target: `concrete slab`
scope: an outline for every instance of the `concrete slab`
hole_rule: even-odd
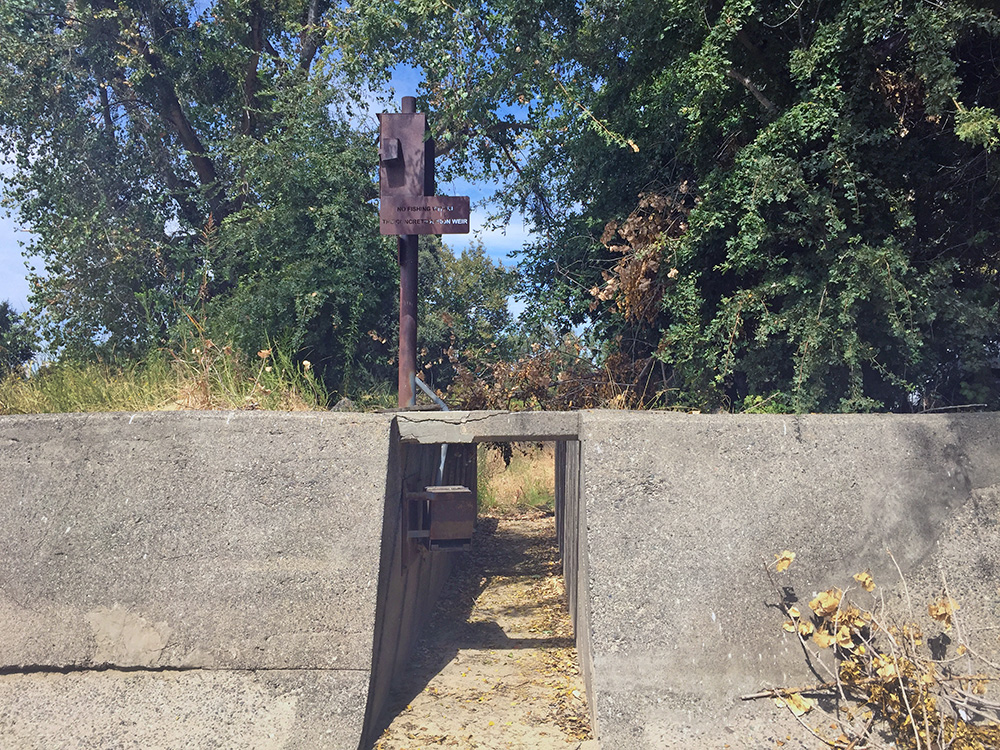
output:
[[[542,441],[575,440],[579,430],[579,412],[570,412],[451,411],[447,412],[401,412],[396,414],[401,440],[405,443],[468,443],[488,441],[502,442],[523,440]]]
[[[657,413],[592,412],[582,414],[584,515],[580,523],[586,580],[581,585],[591,670],[591,691],[602,747],[606,750],[677,747],[761,748],[800,732],[768,702],[740,703],[739,696],[769,687],[815,683],[795,638],[782,633],[776,593],[762,570],[785,547],[799,554],[788,579],[789,593],[805,603],[818,590],[851,584],[851,574],[869,569],[877,581],[894,587],[899,578],[885,550],[890,549],[909,580],[909,593],[925,607],[940,576],[935,561],[946,561],[955,598],[978,600],[969,625],[974,628],[996,622],[998,598],[996,571],[1000,529],[994,514],[1000,475],[1000,414],[961,417],[676,415]],[[996,659],[1000,643],[982,644]]]
[[[0,551],[0,667],[108,665],[123,667],[286,668],[370,669],[390,418],[381,415],[240,413],[56,415],[0,418],[0,525],[6,532]]]
[[[56,673],[0,675],[0,746],[20,750],[137,750],[190,748],[200,750],[329,750],[358,748],[368,675],[360,671],[272,670],[259,672],[218,670],[152,671],[126,672],[111,670]]]
[[[441,455],[430,444],[506,440],[560,440],[560,534],[588,690],[604,750],[680,747],[798,748],[799,725],[768,703],[741,703],[741,694],[812,681],[796,641],[782,633],[777,596],[762,569],[785,547],[798,553],[784,592],[806,602],[816,590],[849,585],[853,573],[869,569],[897,608],[905,603],[889,548],[902,569],[918,610],[944,586],[962,603],[961,622],[986,657],[1000,662],[995,626],[1000,616],[1000,416],[733,416],[619,412],[549,413],[450,413],[392,415],[231,413],[0,417],[0,626],[0,737],[13,747],[166,747],[357,748],[367,705],[369,727],[447,568],[425,554],[403,563],[400,492],[426,484]]]

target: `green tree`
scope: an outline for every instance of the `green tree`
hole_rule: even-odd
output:
[[[435,238],[422,238],[420,245],[419,271],[418,348],[422,379],[437,388],[445,389],[455,375],[455,360],[474,360],[482,366],[514,355],[517,342],[513,318],[508,309],[508,300],[517,287],[515,273],[489,258],[482,243],[471,244],[455,254]]]
[[[931,3],[920,0],[661,0],[657,1],[461,0],[455,3],[375,2],[356,6],[344,39],[365,39],[372,60],[396,54],[423,66],[428,78],[422,101],[459,170],[499,176],[505,181],[499,197],[528,216],[542,239],[523,253],[521,267],[535,320],[568,326],[590,320],[608,353],[653,363],[638,370],[665,402],[735,409],[763,398],[800,410],[910,410],[975,402],[1000,409],[1000,268],[997,146],[1000,138],[1000,21],[993,4],[977,0]]]
[[[344,368],[364,353],[364,330],[381,325],[394,285],[393,252],[378,236],[373,205],[374,137],[348,127],[352,103],[328,61],[327,30],[336,11],[327,0],[232,0],[195,4],[182,0],[6,0],[0,4],[0,149],[14,161],[14,175],[4,179],[5,199],[36,238],[28,249],[43,260],[46,269],[33,277],[32,304],[46,339],[69,354],[127,356],[167,341],[177,324],[189,318],[208,323],[208,335],[230,335],[252,352],[267,340],[285,339],[314,362],[327,365],[338,388]]]
[[[28,327],[18,314],[13,309],[8,300],[0,301],[0,380],[14,372],[35,355],[35,341]]]

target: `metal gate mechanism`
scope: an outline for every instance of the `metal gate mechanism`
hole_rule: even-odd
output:
[[[453,485],[449,486],[428,486],[421,492],[405,492],[408,519],[407,537],[424,545],[432,551],[466,551],[470,549],[477,513],[475,493],[469,487]]]

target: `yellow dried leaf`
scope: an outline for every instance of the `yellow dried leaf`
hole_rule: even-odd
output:
[[[788,614],[792,619],[797,619],[801,616],[801,612],[798,608],[793,606],[788,609]]]
[[[870,574],[866,570],[865,572],[859,573],[852,577],[863,587],[865,591],[870,592],[874,590],[875,584]]]
[[[845,625],[838,630],[836,636],[836,642],[839,647],[846,649],[853,649],[854,645],[851,630]]]
[[[826,648],[832,645],[835,640],[833,636],[824,630],[818,630],[814,633],[813,638],[814,642],[821,648]]]
[[[961,656],[966,654],[968,649],[967,648],[964,644],[960,644],[957,648],[957,653]]]
[[[796,693],[793,693],[786,696],[785,701],[789,709],[797,716],[801,716],[810,711],[815,705],[815,701],[811,699],[802,696]]]
[[[930,616],[934,619],[944,624],[946,630],[950,630],[952,623],[953,614],[960,608],[959,604],[948,597],[940,597],[938,600],[929,604],[928,609]]]
[[[788,620],[783,623],[782,627],[785,631],[790,633],[795,632],[796,628],[794,621]]]
[[[895,677],[897,673],[896,666],[892,660],[883,658],[881,657],[873,661],[876,665],[876,674],[883,678],[888,678]]]
[[[784,572],[795,559],[795,553],[788,550],[784,550],[779,554],[775,554],[776,559],[775,568],[777,572]]]
[[[839,588],[833,588],[818,594],[814,599],[810,601],[809,605],[815,614],[821,617],[829,616],[835,613],[839,607],[843,593]]]
[[[812,635],[815,629],[812,623],[808,621],[800,621],[798,626],[798,630],[799,634],[805,637]]]

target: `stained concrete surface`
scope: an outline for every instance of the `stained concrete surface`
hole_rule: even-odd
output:
[[[3,471],[0,475],[0,523],[7,539],[0,549],[0,629],[0,664],[158,666],[229,668],[369,668],[384,496],[389,420],[375,417],[313,416],[204,413],[196,415],[74,415],[0,420]]]
[[[747,417],[593,412],[582,417],[585,559],[584,603],[592,668],[591,690],[601,746],[607,750],[677,747],[760,748],[802,733],[798,726],[767,701],[743,703],[739,697],[765,688],[814,684],[796,639],[781,630],[780,598],[762,569],[784,548],[798,553],[786,583],[801,602],[832,586],[849,587],[852,574],[866,569],[893,593],[901,587],[889,549],[908,579],[909,594],[923,606],[940,590],[938,563],[943,561],[955,598],[977,603],[961,612],[969,629],[984,632],[995,621],[998,605],[996,495],[1000,477],[1000,415],[935,418],[860,416]],[[1000,656],[995,634],[981,644],[986,655]]]
[[[0,675],[0,747],[10,750],[149,750],[157,748],[204,750],[326,750],[356,747],[356,737],[360,736],[369,674],[363,671],[269,670],[254,672],[224,670],[146,671],[125,672],[110,670],[73,672],[67,674],[41,673]]]
[[[239,413],[207,413],[64,415],[0,418],[0,525],[6,536],[0,552],[0,671],[3,747],[58,747],[45,742],[58,737],[65,747],[208,747],[357,748],[370,684],[391,418],[379,415]],[[110,671],[58,671],[108,667]]]

